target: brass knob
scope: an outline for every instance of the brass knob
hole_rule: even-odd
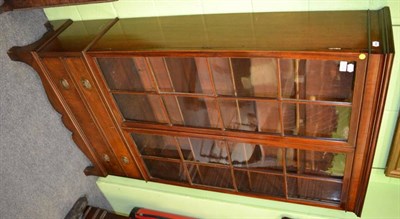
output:
[[[61,79],[60,82],[61,86],[66,90],[70,88],[70,86],[67,80],[65,79]]]
[[[84,88],[89,89],[93,88],[92,87],[92,86],[88,79],[81,79],[81,82]]]
[[[122,157],[122,162],[125,164],[129,164],[129,159],[125,156]]]
[[[106,153],[103,157],[104,161],[109,162],[110,160],[110,158]]]

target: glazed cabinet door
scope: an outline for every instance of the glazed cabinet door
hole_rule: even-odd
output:
[[[244,194],[257,197],[265,196],[280,200],[284,199],[295,202],[318,202],[339,205],[345,198],[341,193],[347,188],[343,187],[345,170],[346,153],[335,153],[323,151],[305,150],[283,147],[270,146],[266,144],[255,144],[244,142],[225,140],[221,138],[208,138],[184,136],[178,133],[174,135],[149,134],[137,130],[130,134],[141,156],[142,161],[149,175],[151,180],[163,182],[172,181],[179,184],[198,188],[221,189],[227,192]]]
[[[364,60],[357,57],[308,59],[288,58],[245,57],[160,57],[156,56],[110,57],[96,56],[91,60],[95,75],[100,82],[102,89],[109,94],[107,98],[119,124],[123,130],[132,150],[140,160],[142,171],[147,179],[193,187],[222,190],[229,193],[238,193],[253,196],[264,196],[275,199],[282,199],[293,202],[308,203],[316,202],[321,204],[344,207],[349,187],[357,128],[357,122],[360,112],[360,97],[364,81],[366,65]]]
[[[351,119],[357,117],[359,108],[360,93],[364,77],[365,65],[364,61],[350,60],[324,60],[255,58],[151,57],[105,58],[96,58],[97,65],[101,73],[100,77],[104,79],[106,89],[113,97],[113,101],[121,116],[121,121],[130,121],[188,127],[253,132],[285,136],[294,136],[338,140],[353,142],[356,127],[352,127]]]

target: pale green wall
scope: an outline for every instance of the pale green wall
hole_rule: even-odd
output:
[[[201,218],[237,218],[246,219],[250,218],[279,219],[283,216],[299,219],[357,219],[354,213],[322,208],[259,199],[226,194],[220,193],[180,187],[136,180],[121,177],[109,176],[106,178],[99,178],[97,183],[99,187],[109,201],[116,212],[128,214],[133,206],[137,206],[165,211],[183,215]],[[362,219],[400,219],[400,180],[386,177],[381,170],[373,170],[373,176],[370,181],[366,199]]]
[[[98,179],[98,185],[117,212],[127,213],[131,207],[136,205],[205,218],[279,218],[283,215],[299,218],[355,218],[354,214],[320,208],[247,198],[218,193],[183,188],[153,183],[145,183],[141,181],[116,177],[108,177]],[[46,14],[50,20],[64,19],[83,20],[118,17],[122,18],[196,14],[246,12],[277,11],[337,10],[354,10],[379,9],[386,5],[391,7],[392,19],[396,48],[400,49],[400,0],[121,0],[116,2],[91,5],[74,6],[45,9]],[[378,141],[377,149],[363,214],[363,218],[400,218],[400,180],[386,177],[382,174],[385,166],[400,104],[400,58],[398,54],[395,59],[383,121]]]

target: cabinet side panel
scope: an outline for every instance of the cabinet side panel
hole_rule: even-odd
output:
[[[375,124],[373,124],[374,110],[376,109],[375,96],[376,88],[377,90],[379,67],[380,69],[380,63],[382,60],[380,55],[370,55],[369,58],[368,67],[362,103],[362,107],[361,118],[359,122],[359,127],[355,153],[354,158],[352,178],[350,184],[350,189],[349,193],[347,210],[354,212],[359,198],[360,185],[368,182],[363,182],[364,177],[363,175],[363,171],[367,157],[370,152],[371,151],[367,148],[371,146],[369,141],[369,137],[373,128]]]
[[[97,156],[95,152],[87,140],[85,135],[80,128],[70,109],[67,106],[65,101],[58,90],[57,85],[52,82],[48,73],[38,57],[36,53],[31,53],[33,61],[27,62],[25,58],[21,59],[35,69],[40,77],[45,91],[47,95],[50,102],[56,111],[61,114],[61,119],[67,129],[71,131],[73,140],[79,148],[86,156],[92,163],[92,165],[85,168],[84,172],[86,175],[107,176],[107,172],[101,161]]]
[[[117,161],[114,155],[108,148],[100,134],[91,117],[85,106],[85,104],[82,100],[73,81],[69,76],[60,58],[43,58],[42,62],[49,73],[52,81],[57,87],[75,118],[80,125],[80,129],[85,133],[85,136],[89,143],[96,153],[96,155],[102,163],[106,169],[108,173],[122,176],[126,176],[125,175]]]
[[[84,63],[81,58],[66,58],[65,62],[70,73],[72,77],[79,86],[79,89],[83,95],[85,101],[88,105],[88,107],[93,114],[93,118],[95,122],[98,126],[100,131],[104,137],[106,139],[110,149],[113,151],[127,176],[138,179],[142,178],[137,166],[133,158],[130,154],[127,148],[117,130],[99,94],[98,90],[87,69]],[[85,88],[81,82],[87,80],[91,86],[91,88]]]
[[[380,57],[380,60],[377,71],[379,75],[376,83],[376,87],[374,95],[374,107],[372,113],[371,125],[369,130],[366,149],[365,156],[362,169],[362,177],[360,181],[361,183],[358,188],[358,197],[356,205],[355,213],[359,216],[361,216],[369,181],[370,176],[377,142],[382,119],[386,98],[392,63],[393,63],[393,54],[386,54],[384,55],[375,55]]]

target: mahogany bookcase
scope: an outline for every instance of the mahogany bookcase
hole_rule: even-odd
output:
[[[77,145],[93,164],[84,170],[87,175],[105,176],[109,174],[188,187],[275,200],[352,211],[360,216],[362,210],[383,111],[394,51],[389,8],[375,11],[291,12],[200,15],[83,21],[53,21],[48,26],[49,31],[38,41],[25,47],[13,47],[9,52],[10,58],[30,64],[39,74],[50,101],[59,113]]]

